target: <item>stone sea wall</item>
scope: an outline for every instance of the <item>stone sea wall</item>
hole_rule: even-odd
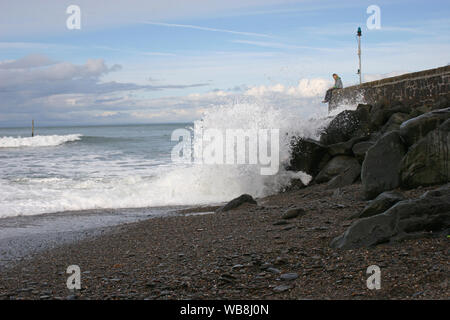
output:
[[[443,67],[387,78],[381,80],[369,82],[335,91],[329,104],[329,112],[342,104],[355,104],[360,103],[373,104],[377,102],[388,101],[392,104],[393,101],[401,101],[409,104],[420,105],[433,104],[442,97],[448,97],[450,90],[450,66]]]

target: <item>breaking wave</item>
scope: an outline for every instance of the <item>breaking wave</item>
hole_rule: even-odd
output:
[[[21,137],[0,137],[0,148],[9,148],[32,147],[42,147],[57,146],[69,142],[81,140],[82,134],[72,134],[70,135],[51,135],[47,136]]]

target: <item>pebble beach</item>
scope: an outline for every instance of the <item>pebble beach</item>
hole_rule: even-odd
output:
[[[341,233],[353,222],[348,218],[366,206],[359,183],[336,190],[326,190],[322,184],[258,199],[258,205],[244,204],[232,211],[215,213],[217,207],[201,207],[179,211],[177,216],[159,217],[113,227],[90,237],[49,249],[12,264],[0,272],[0,299],[248,299],[448,299],[449,246],[447,237],[430,233],[428,237],[378,245],[374,247],[350,250],[330,249],[329,242]],[[81,290],[69,290],[66,286],[67,277],[66,270],[69,265],[79,265],[81,272]],[[381,270],[381,290],[367,289],[367,267],[377,265]],[[302,208],[306,214],[290,219],[282,219],[283,212],[293,208]],[[415,197],[433,188],[429,187],[403,192],[406,197]]]

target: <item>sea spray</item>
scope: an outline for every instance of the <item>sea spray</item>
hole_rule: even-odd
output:
[[[60,140],[54,139],[51,146],[44,148],[16,148],[8,147],[0,149],[0,217],[95,209],[118,208],[135,208],[161,206],[206,204],[223,202],[245,193],[260,197],[276,193],[289,185],[292,178],[301,179],[306,185],[311,177],[301,172],[291,172],[284,169],[290,158],[290,140],[294,135],[318,139],[321,129],[333,119],[320,111],[308,118],[303,118],[296,114],[274,106],[257,103],[236,103],[209,108],[200,120],[195,122],[191,132],[211,128],[222,130],[230,129],[279,129],[280,165],[277,175],[261,176],[260,165],[208,165],[175,163],[170,161],[170,153],[174,144],[170,141],[171,132],[178,128],[187,126],[165,125],[73,128],[84,135],[59,135],[66,138]],[[72,140],[77,143],[65,143]],[[60,127],[59,131],[68,130]]]

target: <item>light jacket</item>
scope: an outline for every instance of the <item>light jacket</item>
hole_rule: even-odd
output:
[[[342,78],[338,77],[337,78],[335,81],[335,83],[334,88],[337,89],[341,89],[343,88],[343,84],[341,79]]]

